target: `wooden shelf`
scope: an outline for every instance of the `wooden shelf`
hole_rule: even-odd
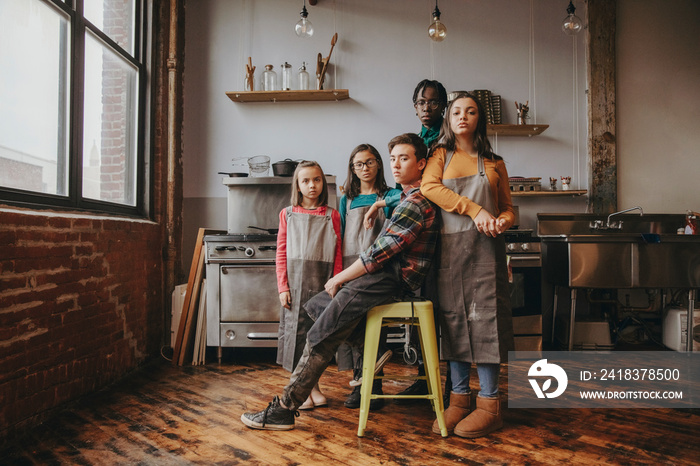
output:
[[[331,90],[301,90],[279,91],[240,91],[226,92],[226,94],[232,101],[241,103],[250,102],[281,102],[304,101],[337,101],[349,99],[349,91],[346,89],[333,89]]]
[[[487,127],[487,134],[490,135],[515,136],[527,136],[529,137],[540,134],[546,130],[549,126],[544,124],[528,125],[517,125],[509,124],[495,125],[489,124]]]
[[[573,197],[582,196],[587,194],[587,190],[559,190],[555,191],[515,191],[511,192],[511,197],[556,197],[569,196]]]

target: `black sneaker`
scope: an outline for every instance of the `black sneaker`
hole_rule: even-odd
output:
[[[356,386],[348,397],[344,402],[344,406],[351,409],[356,409],[360,408],[361,400],[361,386]],[[383,407],[385,400],[383,399],[372,399],[370,402],[370,410],[377,410]],[[372,393],[375,394],[382,395],[383,393],[381,380],[376,380],[373,382],[373,386]]]
[[[360,391],[362,386],[358,385],[353,388],[353,390],[344,402],[344,407],[352,409],[357,409],[360,407],[361,395]]]
[[[385,403],[385,399],[381,398],[376,399],[370,399],[370,411],[378,410],[382,408]],[[375,380],[373,386],[372,393],[378,395],[383,395],[382,382],[381,380]]]
[[[279,397],[275,396],[272,402],[262,411],[255,413],[243,413],[240,420],[247,426],[254,429],[269,430],[290,430],[294,428],[294,417],[299,417],[299,411],[287,409],[281,406]]]
[[[401,392],[397,393],[397,395],[426,395],[430,392],[428,392],[427,380],[418,380],[410,386]],[[430,400],[419,398],[394,398],[393,401],[395,404],[404,405],[416,403],[422,401],[430,401]]]

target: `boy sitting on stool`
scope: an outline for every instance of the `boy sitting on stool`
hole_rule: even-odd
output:
[[[325,290],[309,300],[304,307],[315,323],[308,332],[304,351],[281,397],[275,397],[264,410],[254,413],[244,413],[240,420],[249,428],[271,430],[289,430],[294,428],[294,418],[299,415],[297,409],[305,400],[334,356],[338,346],[346,340],[360,341],[364,334],[364,319],[370,308],[390,302],[394,297],[407,294],[421,286],[432,261],[439,230],[435,206],[422,195],[419,188],[423,170],[426,164],[427,149],[419,135],[408,133],[393,138],[389,144],[391,170],[396,182],[403,187],[402,200],[396,207],[374,244],[356,261],[325,284]]]

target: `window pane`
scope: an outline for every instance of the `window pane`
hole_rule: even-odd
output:
[[[48,194],[66,195],[68,175],[67,165],[68,143],[69,61],[70,39],[68,19],[57,10],[37,0],[1,0],[0,5],[0,83],[0,186]]]
[[[135,0],[86,0],[84,4],[84,16],[88,20],[133,56],[135,9]]]
[[[84,123],[83,152],[83,197],[134,206],[136,201],[137,133],[137,69],[116,54],[94,35],[87,33],[86,38]]]

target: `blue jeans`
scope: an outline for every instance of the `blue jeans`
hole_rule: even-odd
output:
[[[479,396],[483,398],[498,398],[500,364],[477,364],[477,370],[480,386]],[[469,384],[470,378],[471,363],[459,361],[449,361],[449,365],[451,372],[452,388],[452,392],[459,394],[465,394],[470,392]]]

